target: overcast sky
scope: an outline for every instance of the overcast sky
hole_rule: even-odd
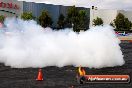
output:
[[[44,3],[48,4],[61,5],[69,6],[73,5],[81,7],[88,7],[89,8],[94,5],[95,6],[99,8],[100,9],[113,9],[128,10],[132,10],[132,0],[17,0],[20,1],[25,1],[29,2]]]

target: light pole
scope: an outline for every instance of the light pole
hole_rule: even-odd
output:
[[[92,6],[93,17],[92,22],[92,27],[94,24],[93,22],[94,18],[94,11],[98,9],[96,8],[98,7]]]

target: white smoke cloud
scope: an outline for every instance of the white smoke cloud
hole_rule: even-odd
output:
[[[61,5],[70,6],[75,5],[79,7],[84,7],[91,8],[91,6],[95,6],[99,8],[100,9],[112,9],[127,10],[132,10],[132,0],[17,0],[20,1],[25,1],[29,2],[44,3],[48,4]]]
[[[119,39],[116,36],[114,32],[112,27],[108,26],[104,26],[94,27],[90,28],[88,31],[84,32],[80,32],[79,34],[74,32],[70,29],[68,29],[57,31],[53,31],[52,29],[48,28],[44,29],[40,26],[34,21],[24,21],[19,19],[11,18],[7,18],[5,22],[6,28],[2,29],[7,31],[5,32],[1,31],[0,36],[0,62],[5,64],[5,65],[17,68],[35,67],[56,66],[60,67],[68,65],[89,67],[90,68],[98,68],[115,66],[119,65],[119,66],[124,64],[124,61],[122,53],[120,49],[119,43],[120,43]]]

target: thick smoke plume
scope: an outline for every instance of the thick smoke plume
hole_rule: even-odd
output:
[[[34,21],[24,21],[20,19],[11,18],[7,18],[5,22],[6,27],[0,29],[1,33],[0,34],[0,62],[6,64],[4,65],[9,66],[17,68],[36,67],[55,66],[61,67],[66,65],[81,66],[92,68],[98,68],[115,66],[119,65],[119,66],[124,64],[123,56],[119,45],[120,41],[119,40],[116,36],[114,32],[112,27],[108,26],[101,26],[90,28],[88,31],[84,32],[76,33],[71,30],[72,29],[68,29],[57,31],[53,31],[52,29],[48,28],[43,28]]]

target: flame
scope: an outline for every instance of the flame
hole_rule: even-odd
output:
[[[80,76],[84,76],[86,73],[84,69],[82,67],[81,69],[81,65],[78,69],[79,73]]]

